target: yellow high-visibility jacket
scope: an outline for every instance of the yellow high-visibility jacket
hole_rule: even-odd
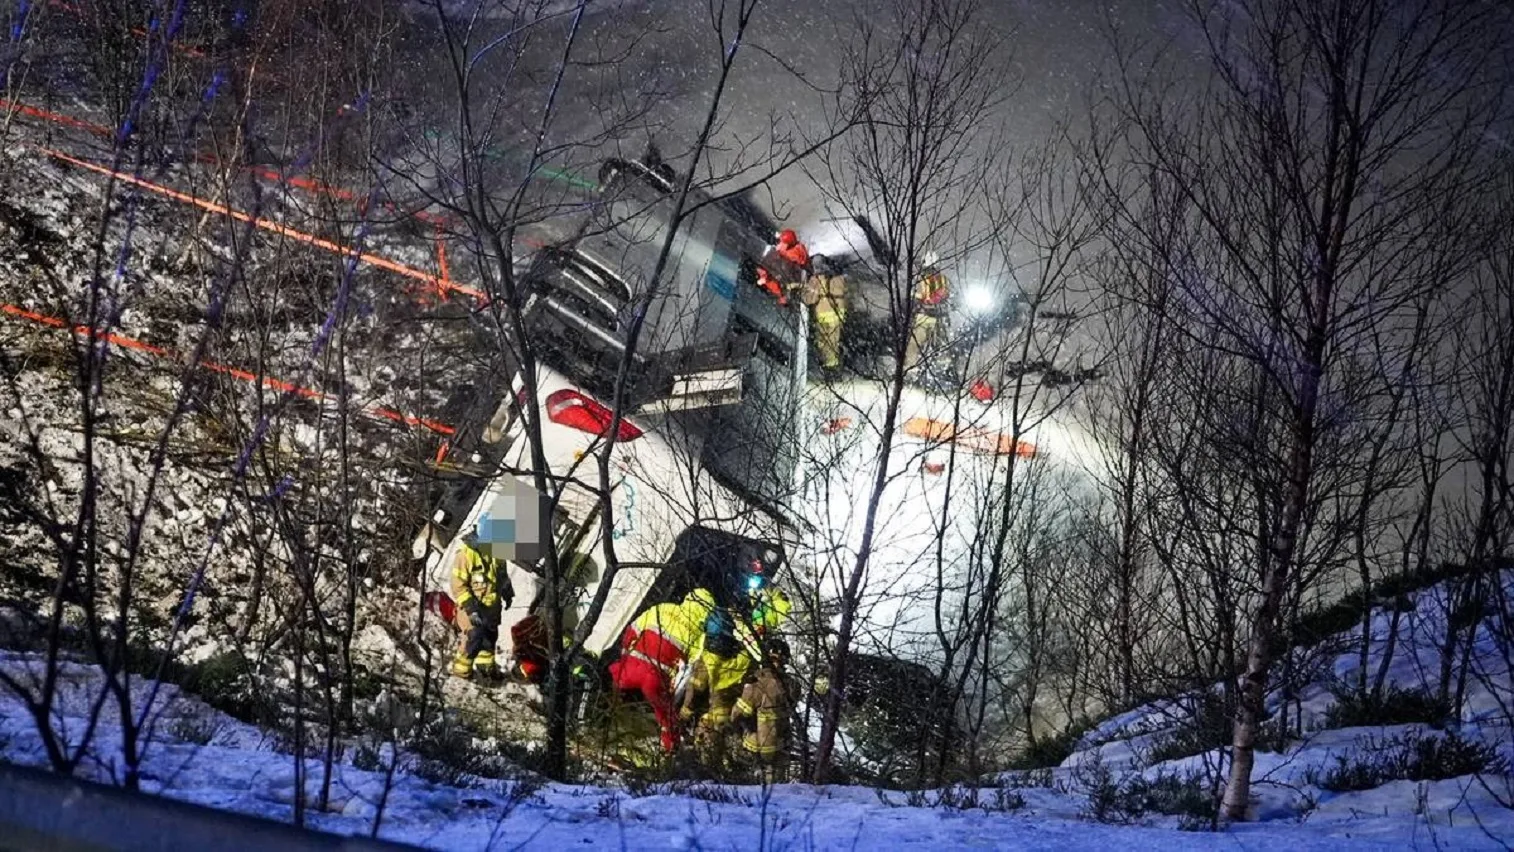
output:
[[[792,601],[779,589],[769,585],[752,595],[752,618],[753,626],[768,632],[774,631],[785,621],[792,610]]]
[[[500,601],[500,565],[498,561],[483,555],[466,543],[459,548],[452,565],[452,595],[457,606],[461,608],[470,600],[478,600],[483,607],[492,607]],[[481,595],[476,594],[473,587],[477,583],[487,590]]]
[[[702,647],[706,619],[714,607],[714,598],[706,589],[697,589],[687,595],[682,602],[658,604],[646,610],[632,622],[632,627],[639,632],[653,630],[682,649],[688,659],[692,659]]]

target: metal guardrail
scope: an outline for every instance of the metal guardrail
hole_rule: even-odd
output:
[[[383,850],[410,850],[418,847],[360,837],[351,837],[298,828],[292,825],[65,777],[31,768],[0,764],[0,850],[58,850],[62,852],[102,852],[106,850],[262,850],[349,850],[353,852],[379,852]]]

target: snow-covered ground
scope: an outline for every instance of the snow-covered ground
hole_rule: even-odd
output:
[[[1092,793],[1100,777],[1118,784],[1222,769],[1217,751],[1147,766],[1140,755],[1172,730],[1182,700],[1156,703],[1111,718],[1092,730],[1060,768],[1042,773],[1007,773],[973,794],[960,789],[912,794],[843,786],[777,785],[769,788],[692,784],[648,788],[545,784],[517,772],[515,781],[464,776],[456,786],[425,779],[440,777],[403,751],[392,779],[386,781],[395,751],[387,745],[365,749],[350,743],[334,766],[327,805],[319,808],[321,760],[304,761],[310,826],[341,833],[368,833],[383,801],[380,837],[446,849],[504,848],[877,849],[1209,849],[1501,849],[1514,839],[1514,811],[1507,807],[1514,783],[1507,775],[1468,776],[1428,782],[1401,780],[1358,792],[1332,793],[1317,786],[1318,773],[1343,761],[1369,759],[1394,737],[1443,735],[1419,726],[1319,730],[1279,753],[1258,754],[1255,821],[1223,827],[1221,834],[1187,831],[1177,816],[1127,815],[1121,825],[1094,821]],[[296,795],[296,762],[282,738],[226,717],[166,685],[145,766],[144,789],[202,805],[290,820]],[[1406,614],[1389,681],[1405,687],[1421,684],[1444,603],[1437,588],[1417,594],[1414,610]],[[1509,732],[1493,709],[1495,692],[1508,686],[1507,671],[1483,667],[1492,676],[1469,688],[1468,708],[1454,731],[1464,739],[1491,744],[1510,759]],[[0,758],[21,764],[45,764],[30,718],[12,697],[0,697]],[[90,665],[66,664],[55,728],[77,738],[99,677]],[[1305,730],[1323,723],[1329,679],[1351,676],[1356,656],[1342,653],[1303,697]],[[106,716],[81,773],[104,780],[119,776],[117,734]],[[0,655],[0,670],[13,677],[33,677],[40,661],[32,655]],[[1484,629],[1476,647],[1491,657],[1494,640]],[[1373,631],[1386,630],[1388,614],[1379,612]],[[152,686],[138,682],[139,697]]]

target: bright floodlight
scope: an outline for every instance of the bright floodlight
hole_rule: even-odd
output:
[[[995,308],[996,302],[995,296],[991,289],[985,286],[975,286],[967,289],[964,295],[964,305],[970,313],[981,315],[989,313]]]

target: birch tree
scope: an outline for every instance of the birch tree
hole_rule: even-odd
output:
[[[1198,97],[1165,105],[1141,94],[1142,77],[1128,67],[1117,99],[1132,125],[1136,155],[1175,185],[1193,212],[1195,241],[1206,262],[1183,290],[1200,323],[1186,333],[1209,338],[1203,346],[1241,365],[1266,429],[1257,485],[1272,496],[1257,517],[1257,591],[1249,616],[1246,659],[1236,707],[1231,771],[1223,808],[1232,819],[1245,818],[1249,804],[1249,781],[1285,607],[1316,576],[1304,561],[1327,469],[1321,454],[1338,439],[1353,389],[1345,385],[1356,369],[1389,370],[1373,346],[1382,334],[1406,334],[1408,307],[1466,272],[1467,234],[1447,225],[1462,222],[1462,205],[1479,180],[1478,147],[1495,98],[1487,68],[1501,22],[1488,8],[1430,0],[1408,3],[1344,0],[1322,4],[1190,3],[1189,12],[1208,49],[1212,81]]]

